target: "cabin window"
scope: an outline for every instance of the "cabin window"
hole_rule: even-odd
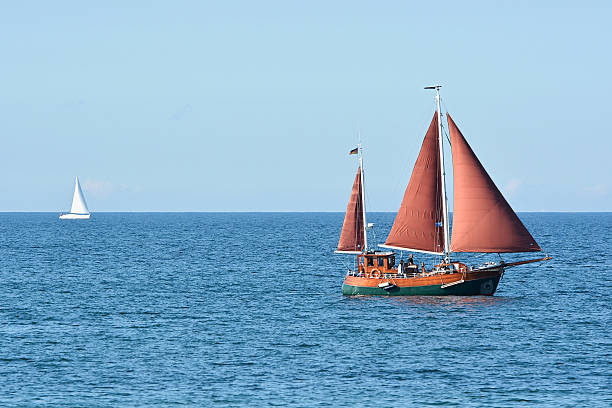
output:
[[[373,257],[368,257],[367,260],[367,266],[374,266],[374,261]]]
[[[388,258],[388,268],[390,269],[394,267],[395,265],[395,258],[396,257],[392,256]]]
[[[384,259],[386,258],[380,257],[378,258],[377,259],[377,263],[378,267],[383,267],[384,265]]]

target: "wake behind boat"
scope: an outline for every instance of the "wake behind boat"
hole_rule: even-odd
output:
[[[59,219],[89,219],[91,215],[89,211],[84,197],[81,188],[77,175],[75,183],[75,187],[71,209],[69,213],[60,214]]]
[[[427,269],[424,263],[415,264],[411,254],[406,263],[402,259],[397,265],[394,251],[375,251],[368,248],[363,176],[363,163],[361,145],[349,154],[359,153],[359,166],[345,217],[337,252],[357,255],[356,268],[348,270],[342,288],[342,294],[350,295],[493,295],[506,268],[551,259],[548,255],[537,259],[507,263],[503,261],[474,266],[450,259],[455,252],[492,253],[537,252],[541,249],[497,188],[448,113],[447,117],[453,158],[454,182],[454,204],[452,242],[450,238],[449,218],[446,193],[439,86],[424,88],[435,89],[437,109],[425,137],[399,210],[385,244],[380,246],[387,249],[432,254],[440,257],[439,263]]]

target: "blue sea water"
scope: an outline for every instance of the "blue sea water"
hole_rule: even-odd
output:
[[[350,257],[332,254],[344,216],[340,213],[96,213],[90,221],[60,221],[52,213],[1,213],[0,218],[0,406],[110,407],[155,406],[335,406],[366,407],[445,406],[512,407],[516,406],[595,407],[611,405],[611,373],[612,359],[609,256],[612,251],[612,213],[529,213],[519,214],[538,242],[555,258],[551,262],[508,269],[494,297],[343,297],[339,291]],[[370,213],[379,242],[387,235],[394,214]],[[458,256],[476,262],[496,258]],[[505,255],[506,262],[531,255]]]

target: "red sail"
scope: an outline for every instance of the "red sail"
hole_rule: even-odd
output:
[[[448,119],[453,159],[454,179],[454,206],[451,251],[456,252],[535,252],[541,249],[497,188],[457,127],[451,117],[447,114]]]
[[[384,246],[407,249],[412,249],[440,254],[444,251],[442,200],[438,131],[438,120],[436,111],[427,132],[400,207],[391,230]]]
[[[364,231],[363,216],[364,208],[362,200],[361,168],[359,168],[356,176],[347,208],[344,222],[337,250],[341,252],[362,252],[364,245]]]

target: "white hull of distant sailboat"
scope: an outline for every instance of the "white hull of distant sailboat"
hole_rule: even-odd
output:
[[[77,176],[75,182],[75,187],[71,209],[69,213],[60,214],[59,219],[66,220],[71,220],[90,219],[91,215],[89,211]]]
[[[78,214],[68,213],[66,214],[61,214],[59,217],[59,219],[66,219],[70,220],[83,219],[90,219],[91,215],[92,214]]]

